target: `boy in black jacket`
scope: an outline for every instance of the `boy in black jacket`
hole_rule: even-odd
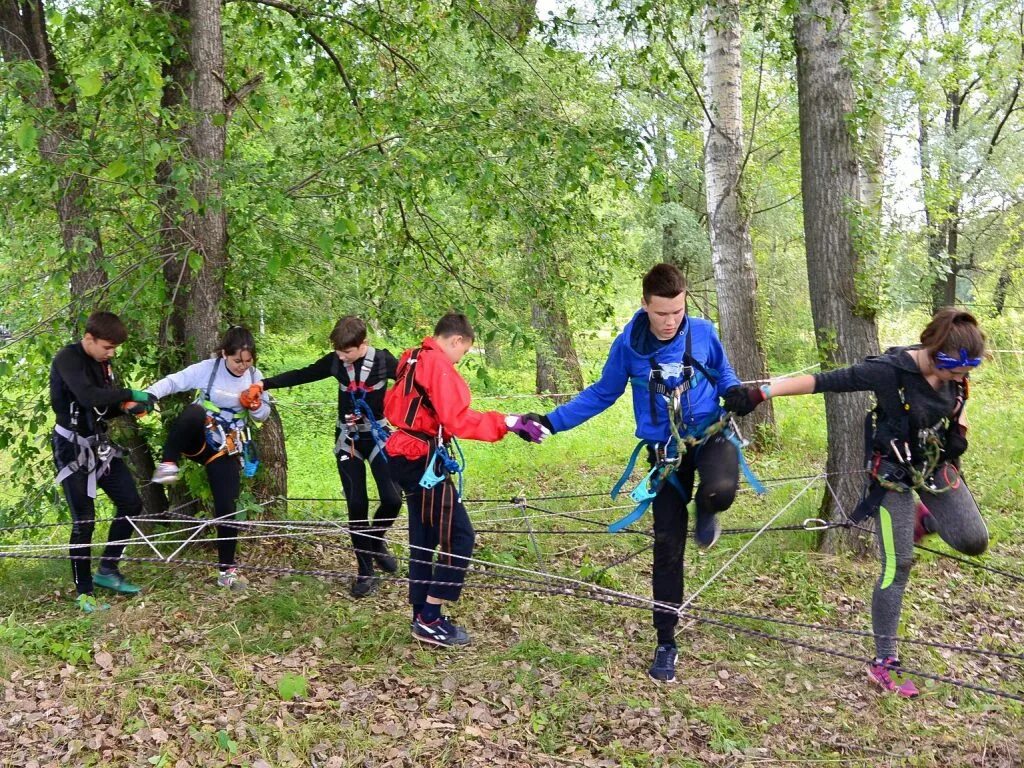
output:
[[[388,379],[395,380],[397,360],[389,350],[375,348],[368,345],[365,321],[355,316],[345,316],[338,321],[329,337],[335,350],[308,366],[276,375],[254,385],[264,390],[300,385],[332,377],[338,380],[338,418],[335,434],[335,452],[343,493],[347,501],[352,543],[356,551],[358,574],[350,589],[354,597],[364,597],[373,592],[377,583],[374,577],[374,563],[389,574],[397,572],[397,562],[387,549],[385,536],[401,509],[401,494],[392,479],[383,445],[388,436],[382,424],[384,396]],[[366,475],[367,463],[377,486],[380,504],[370,525]]]
[[[124,413],[142,414],[152,408],[152,397],[147,393],[118,386],[110,364],[117,348],[127,337],[126,328],[117,316],[108,312],[95,312],[88,318],[83,340],[66,346],[57,353],[51,365],[50,380],[51,406],[56,415],[52,444],[58,482],[62,487],[70,509],[72,524],[70,543],[72,573],[78,595],[77,604],[82,611],[89,613],[108,606],[98,603],[93,595],[94,584],[125,594],[138,593],[140,588],[126,580],[117,567],[125,545],[109,543],[104,550],[97,574],[93,577],[90,558],[95,517],[96,488],[102,489],[114,504],[116,513],[110,527],[108,542],[120,542],[130,537],[132,528],[128,518],[142,511],[142,503],[133,478],[121,455],[121,451],[107,436],[108,420]]]

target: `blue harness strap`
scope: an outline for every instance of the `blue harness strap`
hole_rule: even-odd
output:
[[[384,425],[376,419],[370,406],[365,399],[365,393],[358,393],[353,392],[352,396],[355,412],[363,416],[370,427],[370,432],[375,444],[374,450],[367,460],[371,463],[379,454],[386,463],[388,459],[385,449],[385,445],[391,434]]]
[[[751,488],[759,495],[766,493],[766,489],[754,474],[745,457],[742,444],[735,430],[730,426],[724,430],[725,437],[736,447],[740,469]]]
[[[646,512],[666,481],[670,483],[685,499],[686,493],[678,478],[677,471],[678,463],[662,465],[656,463],[630,494],[630,499],[636,503],[636,507],[628,514],[608,526],[608,531],[612,533],[620,532],[640,519]],[[757,494],[763,494],[767,491],[754,474],[744,456],[742,443],[731,425],[726,425],[722,431],[723,436],[731,442],[737,450],[739,465],[747,481]],[[656,451],[660,444],[641,439],[634,449],[623,473],[611,490],[611,498],[616,499],[633,472],[640,453],[645,447],[652,446]],[[710,428],[720,420],[720,416],[715,416],[679,435],[683,439],[692,438],[696,440],[702,440]],[[666,458],[672,459],[678,456],[675,438],[671,438],[666,447]],[[699,451],[702,443],[698,443],[693,450]]]
[[[442,442],[438,441],[433,454],[428,462],[424,473],[419,482],[420,486],[425,489],[431,489],[453,474],[458,476],[458,492],[461,499],[463,490],[463,474],[465,466],[465,458],[462,450],[456,438],[452,437],[452,443],[458,452],[459,460],[454,459],[447,447]],[[441,469],[440,473],[434,469],[438,465]]]

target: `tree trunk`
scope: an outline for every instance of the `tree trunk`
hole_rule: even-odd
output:
[[[166,260],[163,269],[165,289],[170,305],[159,331],[159,342],[165,353],[161,358],[161,372],[166,374],[180,369],[190,360],[204,355],[209,350],[187,349],[185,327],[191,287],[191,275],[187,259],[191,248],[182,205],[176,188],[170,181],[175,166],[173,160],[165,159],[157,165],[155,179],[159,192],[161,235],[161,250]],[[162,66],[162,73],[165,83],[161,98],[162,112],[179,112],[185,104],[193,74],[192,65],[186,41],[190,10],[189,0],[157,0],[156,7],[166,13],[174,41]],[[179,138],[188,139],[178,130]]]
[[[1013,269],[1009,263],[1002,267],[993,295],[994,313],[997,317],[1003,314],[1007,297],[1013,278]]]
[[[853,235],[855,222],[850,220],[860,199],[858,162],[847,119],[854,106],[852,76],[846,65],[845,37],[849,32],[849,17],[844,4],[838,0],[801,0],[795,19],[803,207],[808,277],[818,351],[823,370],[846,366],[877,352],[877,333],[871,307],[856,294],[858,260]],[[836,499],[826,492],[822,505],[822,516],[836,521],[852,511],[860,497],[865,478],[862,433],[863,417],[871,402],[868,393],[844,394],[828,393],[825,398],[828,439],[828,459],[826,469]],[[833,529],[823,542],[825,550],[833,550],[842,542],[863,551],[862,538],[856,532]]]
[[[656,170],[662,181],[661,202],[664,207],[661,225],[661,262],[675,264],[688,276],[690,266],[681,257],[678,228],[675,220],[674,211],[668,210],[675,199],[673,192],[671,168],[669,156],[669,121],[657,115],[654,119],[655,128],[654,147]]]
[[[758,305],[756,295],[756,275],[749,226],[749,217],[741,196],[744,151],[741,91],[741,30],[739,0],[718,0],[705,8],[705,101],[710,118],[705,120],[705,183],[713,266],[718,299],[718,317],[724,346],[738,376],[745,381],[768,379],[766,357],[759,341]],[[762,407],[740,421],[742,430],[761,446],[774,438],[774,414],[769,400]]]
[[[221,27],[221,0],[191,0],[188,11],[190,20],[188,48],[193,69],[190,94],[193,122],[190,128],[189,153],[197,168],[191,186],[193,196],[199,203],[198,211],[188,216],[191,245],[202,256],[202,266],[195,275],[191,286],[189,311],[184,319],[186,344],[200,357],[208,353],[216,346],[221,324],[221,303],[224,293],[224,274],[227,263],[227,224],[220,181],[225,155],[226,133],[226,116],[223,87],[218,77],[224,74],[224,54]]]
[[[282,500],[287,494],[287,462],[283,426],[278,410],[274,406],[269,417],[260,428],[257,434],[257,443],[260,462],[260,466],[253,488],[254,494],[261,503],[275,499],[282,499],[280,503],[271,504],[264,508],[261,514],[283,514],[286,508],[286,502]]]
[[[532,326],[537,331],[536,354],[536,393],[541,394],[569,394],[583,390],[583,376],[566,313],[560,302],[547,297],[533,302],[531,314]],[[554,398],[560,403],[570,398]]]

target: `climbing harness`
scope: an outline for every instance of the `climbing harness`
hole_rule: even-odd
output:
[[[56,424],[53,431],[61,438],[73,444],[76,448],[76,454],[73,460],[59,469],[54,482],[59,485],[67,478],[83,469],[87,474],[87,493],[90,498],[95,498],[97,494],[98,480],[108,472],[114,459],[124,456],[124,450],[108,437],[108,425],[104,417],[107,409],[93,408],[83,412],[78,402],[73,399],[70,405],[70,429]],[[112,369],[109,363],[102,363],[104,376],[110,386],[114,385],[115,381]],[[78,430],[80,421],[83,417],[92,434],[87,436],[79,434]]]
[[[460,445],[455,437],[451,438],[450,445],[453,446],[458,455],[458,459],[454,458],[448,444],[443,441],[441,427],[434,442],[434,450],[431,455],[419,484],[423,489],[431,489],[447,478],[456,475],[458,480],[458,493],[460,500],[463,492],[463,475],[465,467],[465,457]]]
[[[690,451],[698,452],[708,440],[719,433],[736,447],[740,467],[749,484],[760,495],[766,490],[750,469],[742,450],[746,444],[731,416],[726,412],[712,416],[699,424],[680,430],[683,419],[682,395],[687,394],[695,382],[694,368],[713,385],[717,380],[717,375],[692,358],[688,332],[680,377],[662,377],[660,365],[655,376],[657,362],[651,359],[652,371],[648,379],[633,377],[631,381],[647,387],[651,393],[651,423],[656,423],[656,393],[666,395],[670,437],[665,443],[642,440],[635,447],[623,473],[613,487],[610,496],[615,500],[632,473],[640,453],[644,448],[648,449],[653,467],[628,496],[637,504],[630,513],[608,526],[609,532],[619,532],[640,519],[667,481],[686,499],[687,493],[679,481],[677,472],[686,453]]]
[[[206,409],[205,432],[205,442],[214,454],[204,461],[206,465],[224,456],[237,456],[244,477],[250,478],[255,475],[260,463],[248,421],[248,410],[243,408],[236,409],[219,406],[212,401],[213,384],[223,359],[217,357],[202,397],[193,401]],[[251,368],[249,368],[250,383],[256,383]]]
[[[339,460],[355,459],[371,463],[379,456],[387,462],[387,455],[384,449],[390,433],[384,424],[377,420],[366,398],[367,393],[382,389],[386,384],[386,379],[382,378],[371,386],[366,383],[372,374],[376,358],[376,349],[368,346],[358,373],[353,365],[345,363],[343,370],[340,361],[336,354],[332,362],[331,373],[338,381],[340,393],[351,398],[354,410],[344,415],[339,414],[337,425],[338,434],[334,451]],[[364,457],[356,447],[356,442],[361,434],[368,434],[372,437],[374,446],[369,455]],[[342,369],[346,376],[342,378]]]
[[[415,367],[423,350],[423,346],[413,350],[397,370],[395,388],[401,387],[402,396],[408,400],[406,414],[401,424],[396,425],[402,432],[429,445],[427,465],[419,483],[422,488],[431,489],[453,475],[457,475],[459,499],[462,498],[465,463],[465,456],[456,438],[452,435],[449,441],[445,440],[443,427],[439,424],[435,435],[411,428],[422,406],[436,416],[436,412],[431,403],[425,388],[415,380]],[[458,459],[453,456],[453,447]]]
[[[887,492],[907,493],[913,490],[939,494],[958,488],[961,482],[958,470],[944,459],[947,441],[951,430],[955,429],[969,395],[969,387],[966,379],[958,383],[957,400],[951,415],[930,427],[914,430],[911,421],[911,408],[906,399],[904,386],[900,383],[898,394],[900,402],[900,436],[891,439],[884,453],[875,443],[878,421],[882,414],[878,404],[866,414],[864,422],[864,438],[866,469],[869,479],[859,503],[850,516],[851,522],[858,523],[876,515]],[[940,469],[944,483],[937,482]],[[951,468],[955,476],[950,478]]]

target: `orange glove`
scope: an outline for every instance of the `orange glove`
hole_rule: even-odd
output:
[[[262,383],[257,382],[253,384],[239,395],[239,401],[242,406],[252,411],[254,411],[261,407],[262,403],[262,398],[263,388]]]

